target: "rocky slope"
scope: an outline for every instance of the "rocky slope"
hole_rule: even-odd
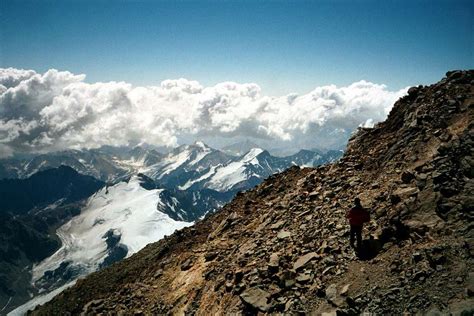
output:
[[[346,154],[339,162],[314,169],[293,167],[280,174],[272,176],[253,190],[240,194],[219,212],[154,244],[149,245],[133,256],[84,279],[33,312],[38,315],[123,312],[136,314],[181,313],[213,314],[299,312],[335,312],[339,314],[369,312],[392,314],[423,312],[455,313],[472,310],[473,302],[474,262],[473,218],[474,204],[474,162],[473,157],[474,71],[447,72],[447,77],[432,86],[410,88],[408,95],[397,101],[387,120],[372,129],[362,129],[350,140]],[[372,220],[364,229],[364,250],[357,257],[349,245],[345,213],[356,195],[372,211]]]

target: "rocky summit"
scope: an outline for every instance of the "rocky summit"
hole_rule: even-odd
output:
[[[361,313],[394,314],[406,313],[457,314],[474,312],[474,235],[474,161],[473,157],[474,71],[453,71],[435,85],[413,87],[394,106],[386,121],[378,124],[373,128],[361,128],[349,141],[346,153],[339,162],[315,168],[293,167],[282,173],[272,176],[252,190],[239,194],[220,211],[145,248],[131,257],[81,280],[32,313],[39,315],[76,314],[166,314],[309,313],[357,314]],[[357,255],[349,244],[349,231],[345,215],[356,197],[360,197],[363,206],[370,210],[371,220],[364,228],[363,248]]]

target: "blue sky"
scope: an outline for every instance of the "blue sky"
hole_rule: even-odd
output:
[[[323,84],[345,85],[363,79],[378,83],[386,83],[392,90],[415,84],[426,84],[438,81],[447,70],[458,68],[473,68],[473,1],[327,1],[71,1],[17,1],[3,0],[1,6],[1,25],[0,66],[32,69],[42,72],[51,68],[86,74],[88,82],[116,80],[130,82],[136,85],[154,85],[165,79],[185,78],[199,81],[202,85],[212,85],[222,81],[253,82],[260,85],[264,93],[278,95],[294,92],[303,93]]]

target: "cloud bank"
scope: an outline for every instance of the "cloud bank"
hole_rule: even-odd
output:
[[[94,148],[104,145],[132,145],[142,143],[170,146],[177,145],[182,135],[194,135],[196,139],[206,137],[249,137],[284,143],[303,138],[313,142],[313,146],[326,138],[349,133],[359,125],[369,125],[385,119],[393,104],[407,90],[389,91],[385,85],[362,81],[343,87],[332,85],[318,87],[304,95],[292,94],[280,97],[264,96],[258,84],[242,84],[231,82],[223,82],[211,87],[204,87],[196,81],[183,79],[163,81],[159,86],[136,87],[124,82],[109,82],[85,83],[85,75],[76,75],[70,72],[52,69],[42,74],[34,71],[9,68],[0,70],[0,156],[4,157],[16,153],[53,151],[67,149]]]

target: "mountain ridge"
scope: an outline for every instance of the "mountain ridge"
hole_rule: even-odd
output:
[[[178,146],[167,153],[161,153],[148,146],[120,147],[105,146],[97,149],[83,150],[71,150],[34,155],[27,158],[12,158],[0,160],[0,178],[6,179],[19,178],[26,178],[40,171],[65,165],[71,167],[82,174],[92,176],[100,180],[112,183],[119,181],[139,172],[144,173],[158,181],[164,176],[163,185],[169,182],[174,185],[179,180],[180,174],[166,176],[164,168],[169,167],[173,171],[183,163],[190,163],[191,165],[183,165],[185,172],[192,172],[192,164],[200,164],[202,169],[216,167],[220,164],[225,165],[230,162],[238,160],[247,154],[253,147],[238,156],[230,155],[224,151],[215,149],[198,140],[194,144]],[[331,160],[338,159],[341,155],[327,155],[314,151],[307,151],[305,155],[307,162],[302,156],[298,159],[307,164],[320,164]],[[277,159],[290,159],[290,157],[297,157],[299,153],[286,157],[273,157]],[[178,180],[165,180],[170,177],[178,178]],[[310,154],[321,159],[311,159]]]

